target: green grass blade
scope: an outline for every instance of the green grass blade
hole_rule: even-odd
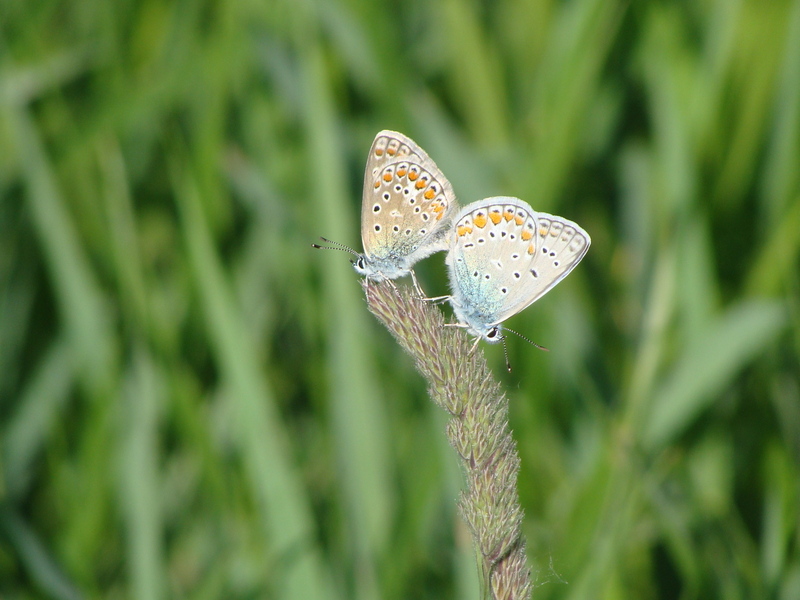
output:
[[[705,330],[698,333],[686,348],[681,349],[678,360],[662,385],[655,391],[649,413],[640,437],[645,447],[650,451],[654,451],[675,440],[692,421],[713,403],[718,394],[723,391],[731,379],[770,344],[785,326],[786,317],[777,303],[748,301],[732,308],[709,324]]]
[[[176,192],[179,202],[188,258],[192,268],[207,324],[211,348],[216,357],[233,404],[237,445],[245,464],[251,490],[257,505],[265,542],[286,563],[275,586],[281,597],[289,600],[309,598],[337,598],[337,594],[314,539],[314,526],[308,500],[292,458],[291,445],[278,412],[274,394],[260,372],[256,358],[259,353],[252,345],[247,329],[231,296],[230,287],[214,249],[208,227],[202,214],[196,184],[187,174],[180,176],[176,173]]]

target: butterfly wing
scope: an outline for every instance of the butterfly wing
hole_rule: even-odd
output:
[[[479,331],[496,325],[524,309],[550,290],[570,272],[584,256],[590,244],[589,235],[576,224],[560,217],[536,212],[524,201],[509,197],[493,197],[467,205],[455,218],[448,261],[457,302],[461,305],[459,317]]]
[[[450,226],[452,216],[458,207],[452,187],[433,161],[413,140],[397,132],[380,131],[373,142],[366,165],[362,206],[362,241],[367,259],[382,275],[391,278],[403,275],[419,260],[437,251],[447,249],[446,234]]]
[[[543,213],[533,213],[538,226],[535,238],[534,251],[529,262],[525,266],[530,277],[521,277],[521,288],[515,296],[516,302],[508,305],[505,311],[498,315],[498,323],[521,311],[540,298],[567,276],[584,257],[591,243],[588,233],[575,223],[562,217]]]

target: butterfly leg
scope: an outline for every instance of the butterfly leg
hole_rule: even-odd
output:
[[[421,287],[416,277],[414,270],[410,268],[409,272],[412,278],[414,288],[416,292],[420,299],[425,299],[425,292]]]
[[[445,296],[431,297],[424,297],[420,298],[420,300],[434,304],[439,304],[443,303],[451,298],[450,294]],[[452,326],[457,326],[461,327],[461,324],[446,324]]]
[[[481,338],[476,336],[475,341],[470,350],[470,354],[474,354],[477,348]]]

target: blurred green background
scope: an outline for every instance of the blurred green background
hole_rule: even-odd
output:
[[[359,248],[359,210],[364,161],[377,130],[398,129],[418,141],[450,179],[462,205],[489,195],[513,195],[582,224],[594,242],[582,264],[556,290],[507,324],[551,350],[547,353],[510,339],[511,374],[505,372],[501,348],[481,345],[511,399],[510,420],[521,456],[520,491],[536,598],[800,598],[800,17],[800,1],[444,0],[437,2],[374,0],[116,1],[0,0],[0,597],[5,598],[226,598],[323,599],[478,598],[470,539],[454,508],[462,475],[443,434],[445,416],[428,402],[424,383],[386,331],[370,316],[347,254],[310,249],[319,235]],[[419,264],[418,273],[429,295],[448,293],[441,253]]]

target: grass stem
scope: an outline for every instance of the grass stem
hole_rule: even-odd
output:
[[[497,600],[530,598],[532,586],[521,528],[523,513],[518,500],[517,479],[520,461],[508,423],[508,400],[488,367],[483,354],[476,350],[465,332],[457,328],[447,327],[440,309],[415,297],[410,291],[384,283],[364,282],[369,309],[388,329],[404,349],[414,358],[417,369],[428,380],[430,397],[438,406],[447,411],[451,418],[446,427],[448,440],[460,457],[466,479],[466,487],[459,500],[459,509],[470,530],[482,571],[484,596]]]

